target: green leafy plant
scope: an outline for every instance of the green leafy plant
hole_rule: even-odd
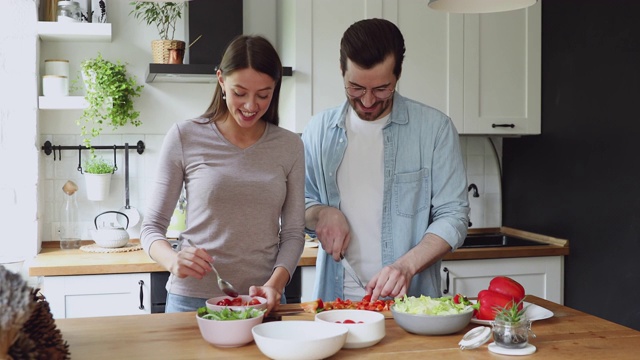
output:
[[[114,172],[115,168],[114,166],[103,158],[93,155],[84,162],[83,169],[85,173],[96,174],[110,174]]]
[[[100,53],[96,58],[84,60],[81,64],[81,72],[86,88],[85,100],[89,103],[77,123],[80,127],[84,145],[91,150],[92,155],[94,150],[91,146],[91,140],[100,135],[103,130],[103,126],[110,126],[113,130],[128,124],[139,127],[142,123],[139,119],[140,112],[134,109],[134,98],[140,96],[143,86],[137,84],[135,77],[128,76],[125,65],[119,61],[115,63],[103,58]]]
[[[496,313],[495,320],[502,321],[506,323],[517,323],[524,319],[525,319],[525,312],[527,307],[523,307],[523,300],[517,303],[514,301],[512,301],[503,307],[495,307]]]
[[[155,25],[161,40],[173,40],[175,32],[177,20],[181,18],[185,6],[183,2],[152,2],[136,1],[129,4],[135,7],[130,13],[138,20],[142,20],[148,25]]]

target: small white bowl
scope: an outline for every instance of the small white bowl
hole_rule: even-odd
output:
[[[297,320],[299,321],[279,321],[263,323],[253,327],[252,331],[255,342],[261,352],[266,356],[272,359],[289,360],[306,360],[323,359],[331,356],[338,352],[343,346],[347,337],[348,331],[347,327],[316,321]]]
[[[347,328],[349,332],[345,343],[343,347],[349,349],[363,348],[373,346],[383,339],[386,334],[385,329],[385,319],[384,315],[378,312],[363,310],[332,310],[318,313],[314,316],[316,321],[329,323],[338,326],[343,326]],[[355,324],[348,324],[342,323],[347,319],[356,322]]]
[[[217,347],[239,347],[247,344],[253,341],[252,328],[263,322],[264,313],[257,317],[243,320],[229,320],[221,321],[201,318],[196,314],[197,321],[201,334],[205,341]]]
[[[470,322],[474,310],[470,308],[460,314],[444,315],[432,315],[412,314],[396,311],[393,305],[391,309],[394,319],[399,326],[408,332],[420,335],[443,335],[455,333],[465,328]]]
[[[206,301],[206,306],[211,310],[218,311],[222,310],[227,307],[232,310],[238,311],[247,308],[254,308],[262,310],[267,308],[267,299],[262,297],[256,296],[242,295],[237,296],[242,299],[243,305],[255,298],[260,301],[260,305],[253,305],[231,306],[225,306],[217,305],[218,302],[227,299],[234,299],[229,296],[222,296],[211,298]]]

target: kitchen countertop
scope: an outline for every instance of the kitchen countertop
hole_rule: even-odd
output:
[[[92,318],[56,319],[56,326],[61,330],[63,338],[69,345],[72,359],[210,359],[214,358],[235,359],[266,359],[253,342],[239,348],[217,348],[205,342],[200,335],[194,312],[187,313],[157,314]],[[640,340],[640,332],[606,320],[533,296],[528,296],[526,300],[552,311],[555,315],[550,318],[533,322],[532,329],[537,337],[529,340],[538,350],[525,358],[552,360],[557,359],[636,359]],[[476,349],[460,351],[458,344],[464,334],[472,328],[480,325],[470,324],[463,330],[455,334],[442,336],[424,336],[410,334],[398,327],[393,319],[386,319],[386,335],[380,343],[366,349],[343,349],[329,359],[399,359],[403,358],[464,359],[488,359],[507,358],[490,352],[486,344]],[[283,320],[313,319],[305,316],[288,316]]]
[[[58,242],[43,242],[43,249],[29,265],[29,276],[36,276],[88,275],[151,272],[161,272],[166,270],[154,261],[142,250],[119,253],[91,253],[76,249],[72,250],[60,250]],[[561,239],[505,227],[495,228],[469,229],[470,234],[502,232],[502,233],[534,240],[541,242],[540,246],[490,248],[473,248],[459,249],[446,255],[443,260],[471,260],[484,259],[547,256],[561,256],[569,254],[568,240]],[[298,266],[314,266],[317,254],[317,248],[305,247]],[[82,244],[92,244],[94,241],[86,241]]]
[[[53,276],[76,275],[116,274],[127,273],[162,272],[167,270],[155,262],[142,250],[117,253],[92,253],[77,249],[65,250],[60,249],[58,241],[44,242],[42,250],[29,265],[29,276]],[[301,258],[298,266],[314,266],[318,248],[305,247]],[[93,244],[93,241],[83,241],[83,245]]]

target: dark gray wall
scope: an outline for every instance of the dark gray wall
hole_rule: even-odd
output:
[[[633,0],[550,0],[542,3],[542,135],[505,139],[503,151],[503,225],[569,239],[571,251],[565,262],[565,305],[640,330],[640,260],[640,115],[640,2]]]

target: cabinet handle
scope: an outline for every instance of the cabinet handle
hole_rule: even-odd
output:
[[[140,285],[140,290],[139,295],[140,303],[139,308],[140,310],[144,310],[145,308],[143,304],[144,297],[143,292],[143,288],[144,282],[143,280],[139,280],[138,284]]]
[[[515,124],[492,124],[492,128],[500,127],[504,127],[515,128]]]
[[[445,283],[446,287],[443,291],[443,294],[448,294],[449,292],[449,283],[450,285],[449,271],[447,267],[444,267],[442,271],[446,273],[446,278]]]

